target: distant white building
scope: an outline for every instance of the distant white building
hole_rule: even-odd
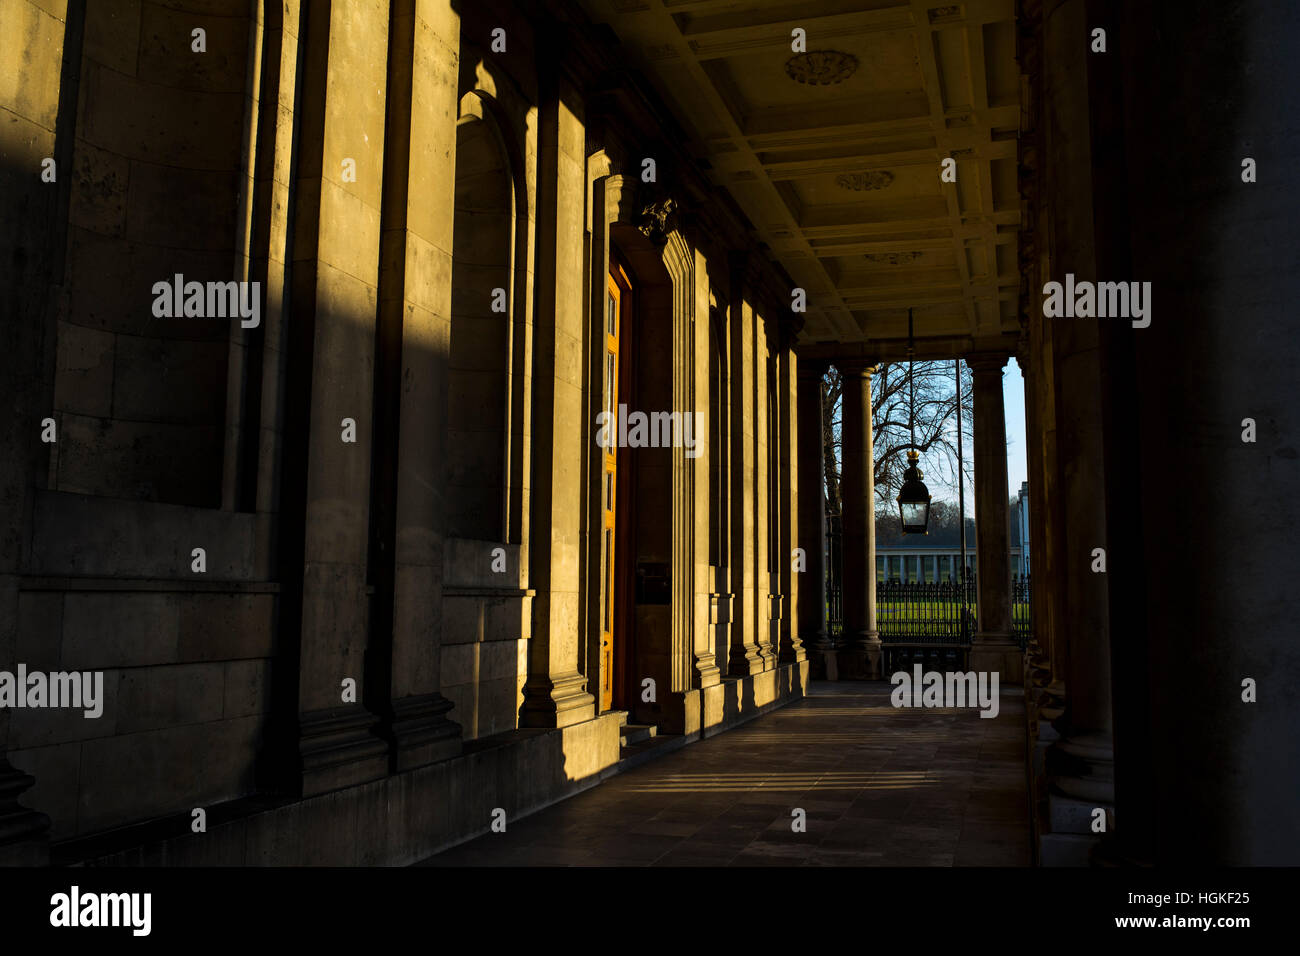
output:
[[[878,524],[876,555],[876,581],[937,582],[958,576],[961,550],[954,530],[948,528],[936,534],[905,536],[898,542],[884,540]],[[1029,494],[1027,482],[1022,482],[1017,498],[1009,510],[1010,571],[1013,576],[1030,575],[1029,524]],[[966,563],[971,574],[976,571],[976,556],[974,524],[968,517]]]
[[[1013,557],[1018,544],[1020,559],[1018,569],[1013,558],[1012,574],[1030,575],[1031,571],[1029,531],[1029,496],[1028,481],[1021,483],[1015,510],[1017,522],[1018,541],[1012,546]]]

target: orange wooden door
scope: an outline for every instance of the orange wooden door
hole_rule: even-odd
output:
[[[607,313],[605,319],[604,386],[607,404],[609,434],[614,438],[603,450],[604,462],[603,476],[604,584],[605,597],[602,618],[600,677],[600,707],[603,712],[612,709],[615,665],[616,577],[615,573],[617,466],[617,427],[619,407],[620,345],[619,339],[622,315],[626,304],[626,287],[612,271],[608,278]]]

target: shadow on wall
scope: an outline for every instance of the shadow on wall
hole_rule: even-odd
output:
[[[221,505],[228,366],[232,351],[229,320],[157,315],[156,284],[230,278],[237,242],[248,45],[248,3],[238,0],[211,4],[202,18],[157,2],[124,7],[111,4],[70,4],[69,21],[84,9],[85,41],[78,76],[67,88],[69,100],[61,104],[60,133],[76,142],[59,174],[70,182],[65,274],[51,277],[65,289],[58,306],[53,406],[60,439],[51,449],[50,485],[53,490],[204,507]],[[206,32],[207,53],[191,52],[191,30],[197,22]]]
[[[155,283],[229,278],[234,257],[249,6],[236,0],[197,19],[154,2],[125,7],[72,0],[65,27],[34,4],[7,2],[5,20],[32,40],[28,50],[66,50],[66,56],[31,61],[16,103],[3,104],[22,119],[3,129],[4,222],[23,225],[5,233],[3,293],[21,321],[4,323],[4,353],[22,372],[0,377],[14,419],[16,459],[33,465],[16,477],[14,503],[31,487],[30,547],[17,600],[17,627],[0,641],[0,667],[103,672],[103,716],[48,709],[5,712],[5,746],[14,762],[37,778],[24,800],[48,813],[57,840],[252,792],[252,761],[265,719],[276,599],[274,588],[252,582],[259,568],[252,515],[215,510],[221,504],[223,433],[233,321],[155,315]],[[203,24],[212,54],[199,61],[189,51],[192,21]],[[192,547],[205,544],[206,590],[195,594]],[[56,442],[41,443],[39,421],[52,417]],[[54,183],[41,179],[45,157],[54,158]]]

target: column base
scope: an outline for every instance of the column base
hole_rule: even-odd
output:
[[[22,806],[17,802],[18,795],[36,783],[33,777],[13,767],[0,755],[0,866],[45,866],[49,864],[49,818],[44,814]]]
[[[809,679],[835,681],[839,679],[837,654],[834,648],[827,642],[822,642],[816,645],[808,647],[807,652],[809,667]]]
[[[576,672],[553,678],[544,677],[529,678],[524,687],[524,702],[520,711],[520,727],[559,728],[595,718],[595,698],[586,691],[586,678]]]
[[[866,636],[858,638],[851,644],[837,651],[840,680],[882,680],[882,669],[883,647],[877,632],[872,631]]]
[[[1024,670],[1023,653],[1018,644],[1010,635],[999,633],[981,633],[976,635],[970,649],[968,660],[969,669],[976,672],[999,673],[999,685],[1022,685]]]
[[[345,709],[310,712],[299,716],[299,753],[302,796],[306,797],[384,778],[389,772],[389,744],[377,735],[377,720],[373,714],[355,707]]]
[[[1067,734],[1051,745],[1046,756],[1046,766],[1051,786],[1068,797],[1114,807],[1114,770],[1113,743],[1108,735],[1097,733]]]
[[[764,671],[773,670],[777,667],[781,637],[782,595],[768,595],[769,617],[766,635],[766,640],[760,643],[759,650],[762,657]]]
[[[721,672],[716,664],[716,660],[713,654],[706,652],[697,652],[695,667],[695,686],[699,688],[710,687],[719,683],[721,679]]]
[[[728,660],[728,676],[735,677],[745,677],[764,672],[764,663],[759,648],[753,644],[745,644],[739,647],[733,647]]]
[[[458,756],[462,751],[462,730],[459,724],[451,720],[447,715],[454,705],[439,693],[402,698],[393,702],[392,734],[394,741],[395,771],[400,772]]]
[[[783,665],[798,664],[803,662],[808,659],[802,642],[795,638],[790,646],[782,646],[778,655],[778,664]]]

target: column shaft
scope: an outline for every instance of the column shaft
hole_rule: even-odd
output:
[[[1015,642],[1011,611],[1011,590],[1008,521],[1008,490],[1004,406],[1002,388],[1002,369],[1008,359],[1005,354],[971,356],[967,360],[974,374],[975,423],[975,465],[977,588],[977,632],[973,639],[970,660],[971,669],[999,672],[1001,683],[1021,683],[1023,670],[1019,648]]]
[[[870,378],[875,366],[852,365],[841,368],[843,379],[842,449],[843,577],[842,591],[845,647],[839,655],[840,674],[847,679],[875,679],[880,676],[881,644],[876,626],[873,427]]]

